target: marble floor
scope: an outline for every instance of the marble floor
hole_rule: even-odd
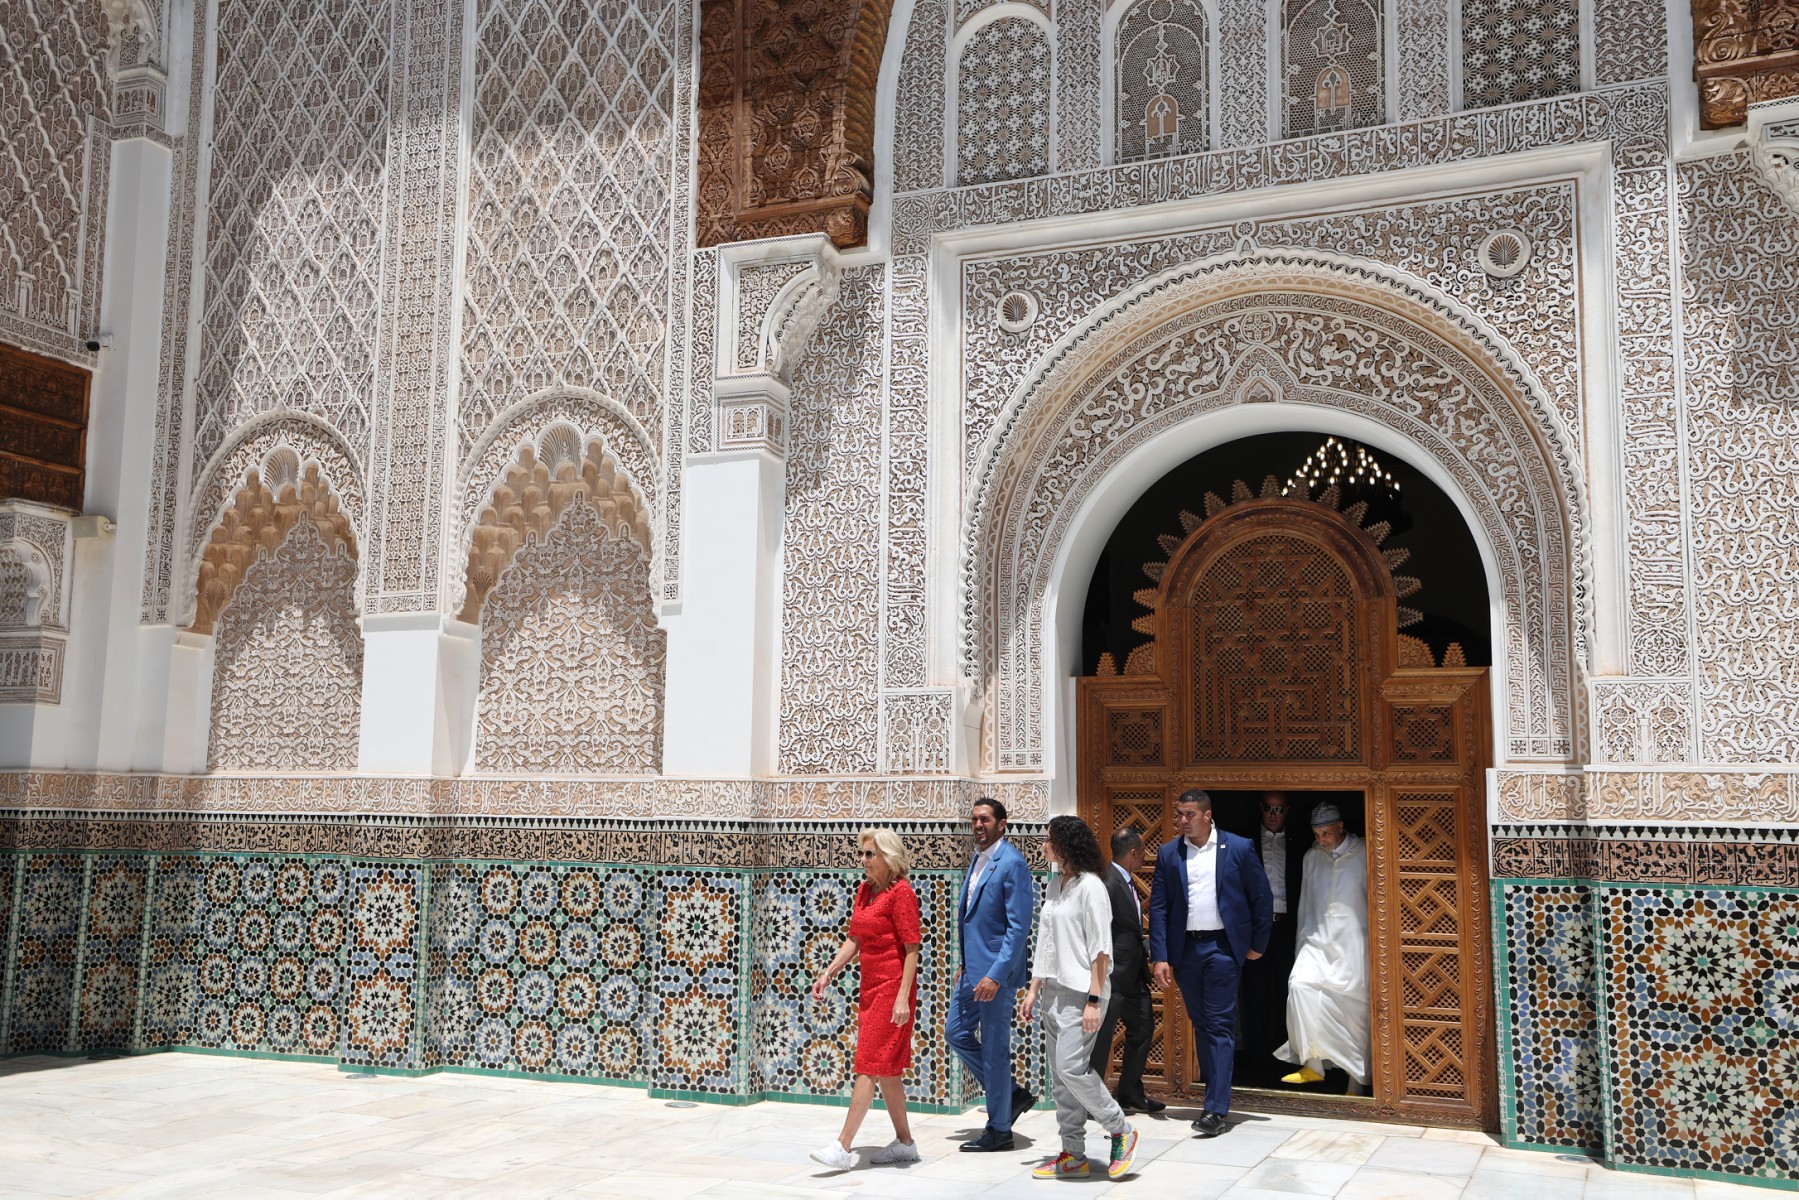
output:
[[[1528,1200],[1711,1200],[1772,1195],[1764,1190],[1616,1172],[1546,1154],[1508,1151],[1481,1134],[1286,1117],[1240,1116],[1224,1136],[1207,1142],[1191,1136],[1186,1116],[1139,1118],[1142,1138],[1135,1171],[1121,1181],[1036,1182],[1029,1170],[1057,1147],[1054,1114],[1039,1110],[1022,1119],[1014,1153],[961,1155],[955,1145],[979,1127],[980,1114],[917,1116],[914,1133],[924,1161],[909,1167],[829,1172],[806,1157],[840,1127],[841,1108],[774,1103],[676,1108],[639,1090],[446,1074],[415,1079],[350,1077],[331,1066],[171,1053],[114,1060],[28,1058],[0,1061],[0,1194],[23,1196],[449,1196],[818,1197],[820,1193],[929,1198],[1040,1196],[1046,1189],[1079,1188],[1078,1195],[1152,1195],[1169,1200],[1211,1197],[1467,1198],[1524,1197]],[[863,1159],[892,1136],[885,1114],[876,1111],[857,1140]],[[1105,1141],[1095,1125],[1089,1151],[1104,1161]]]

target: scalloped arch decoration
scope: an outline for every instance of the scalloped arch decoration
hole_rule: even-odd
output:
[[[538,459],[553,427],[571,431],[583,446],[597,439],[627,483],[646,522],[644,544],[652,550],[651,585],[659,594],[662,565],[660,462],[656,444],[647,431],[620,403],[589,389],[559,387],[532,395],[511,405],[493,421],[474,444],[458,475],[456,487],[456,560],[464,565],[450,585],[449,598],[455,612],[467,608],[468,564],[477,525],[528,446]]]
[[[618,537],[631,537],[647,557],[651,541],[649,512],[614,455],[599,437],[586,437],[570,425],[556,423],[544,430],[534,442],[521,445],[470,530],[460,620],[479,624],[481,608],[522,546],[544,542],[571,503],[579,500],[597,509],[596,519]]]
[[[1049,353],[1008,405],[977,465],[964,535],[961,625],[963,674],[988,694],[982,735],[984,766],[1001,771],[1048,770],[1044,706],[1054,631],[1045,627],[1055,571],[1085,501],[1111,469],[1132,452],[1201,415],[1253,400],[1293,406],[1295,427],[1304,427],[1306,407],[1347,411],[1384,426],[1452,477],[1498,564],[1503,630],[1496,643],[1505,685],[1500,754],[1515,759],[1569,759],[1579,745],[1575,683],[1588,623],[1585,502],[1578,454],[1542,388],[1499,336],[1415,279],[1350,259],[1252,250],[1169,272],[1108,304]],[[1247,359],[1267,365],[1273,356],[1283,378],[1278,401],[1233,388]]]
[[[334,429],[308,416],[284,412],[245,423],[198,473],[192,490],[183,560],[194,565],[193,586],[180,598],[181,626],[190,627],[199,619],[198,568],[206,552],[253,470],[265,481],[270,480],[269,463],[285,453],[300,465],[295,481],[315,469],[319,480],[334,499],[337,513],[346,521],[349,544],[354,546],[367,525],[363,466],[359,457]],[[363,584],[358,568],[357,605],[360,610]]]
[[[316,527],[326,553],[340,553],[353,563],[359,558],[355,534],[316,463],[303,464],[292,448],[278,447],[259,466],[248,471],[243,484],[221,516],[201,554],[195,586],[196,610],[190,631],[210,635],[219,616],[234,597],[257,559],[274,555],[303,515]]]

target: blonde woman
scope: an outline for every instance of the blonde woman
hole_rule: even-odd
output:
[[[898,834],[886,829],[866,829],[859,835],[860,857],[865,879],[857,890],[848,933],[838,952],[811,987],[815,1003],[851,959],[859,956],[860,976],[859,1013],[854,1083],[850,1106],[838,1139],[809,1157],[837,1171],[853,1169],[858,1159],[850,1147],[879,1087],[893,1125],[896,1140],[870,1156],[874,1164],[895,1165],[916,1162],[919,1158],[909,1127],[901,1076],[911,1063],[921,940],[919,902],[908,881],[909,857]]]

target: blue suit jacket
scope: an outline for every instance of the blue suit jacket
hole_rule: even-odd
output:
[[[1247,839],[1215,828],[1213,836],[1219,839],[1216,864],[1217,896],[1226,938],[1234,958],[1241,965],[1248,951],[1265,952],[1272,928],[1271,888],[1255,848]],[[1188,914],[1188,875],[1183,838],[1165,843],[1158,851],[1150,901],[1150,961],[1178,964],[1184,951]]]
[[[1024,987],[1028,977],[1027,951],[1033,908],[1033,891],[1030,871],[1023,854],[1004,839],[997,843],[990,864],[971,896],[968,890],[968,875],[965,871],[958,904],[962,964],[971,982],[990,977],[1004,990]]]

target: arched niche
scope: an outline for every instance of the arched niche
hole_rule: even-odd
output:
[[[1065,720],[1061,679],[1073,673],[1082,591],[1106,532],[1136,495],[1170,466],[1210,446],[1251,433],[1296,428],[1340,433],[1393,452],[1418,465],[1457,503],[1480,545],[1494,607],[1496,757],[1502,761],[1567,761],[1580,751],[1576,681],[1587,638],[1586,500],[1572,441],[1540,384],[1498,334],[1415,279],[1365,262],[1328,255],[1248,250],[1167,272],[1107,305],[1053,348],[1009,403],[977,464],[964,533],[961,627],[963,672],[985,696],[981,754],[985,770],[1068,773],[1056,737]]]

